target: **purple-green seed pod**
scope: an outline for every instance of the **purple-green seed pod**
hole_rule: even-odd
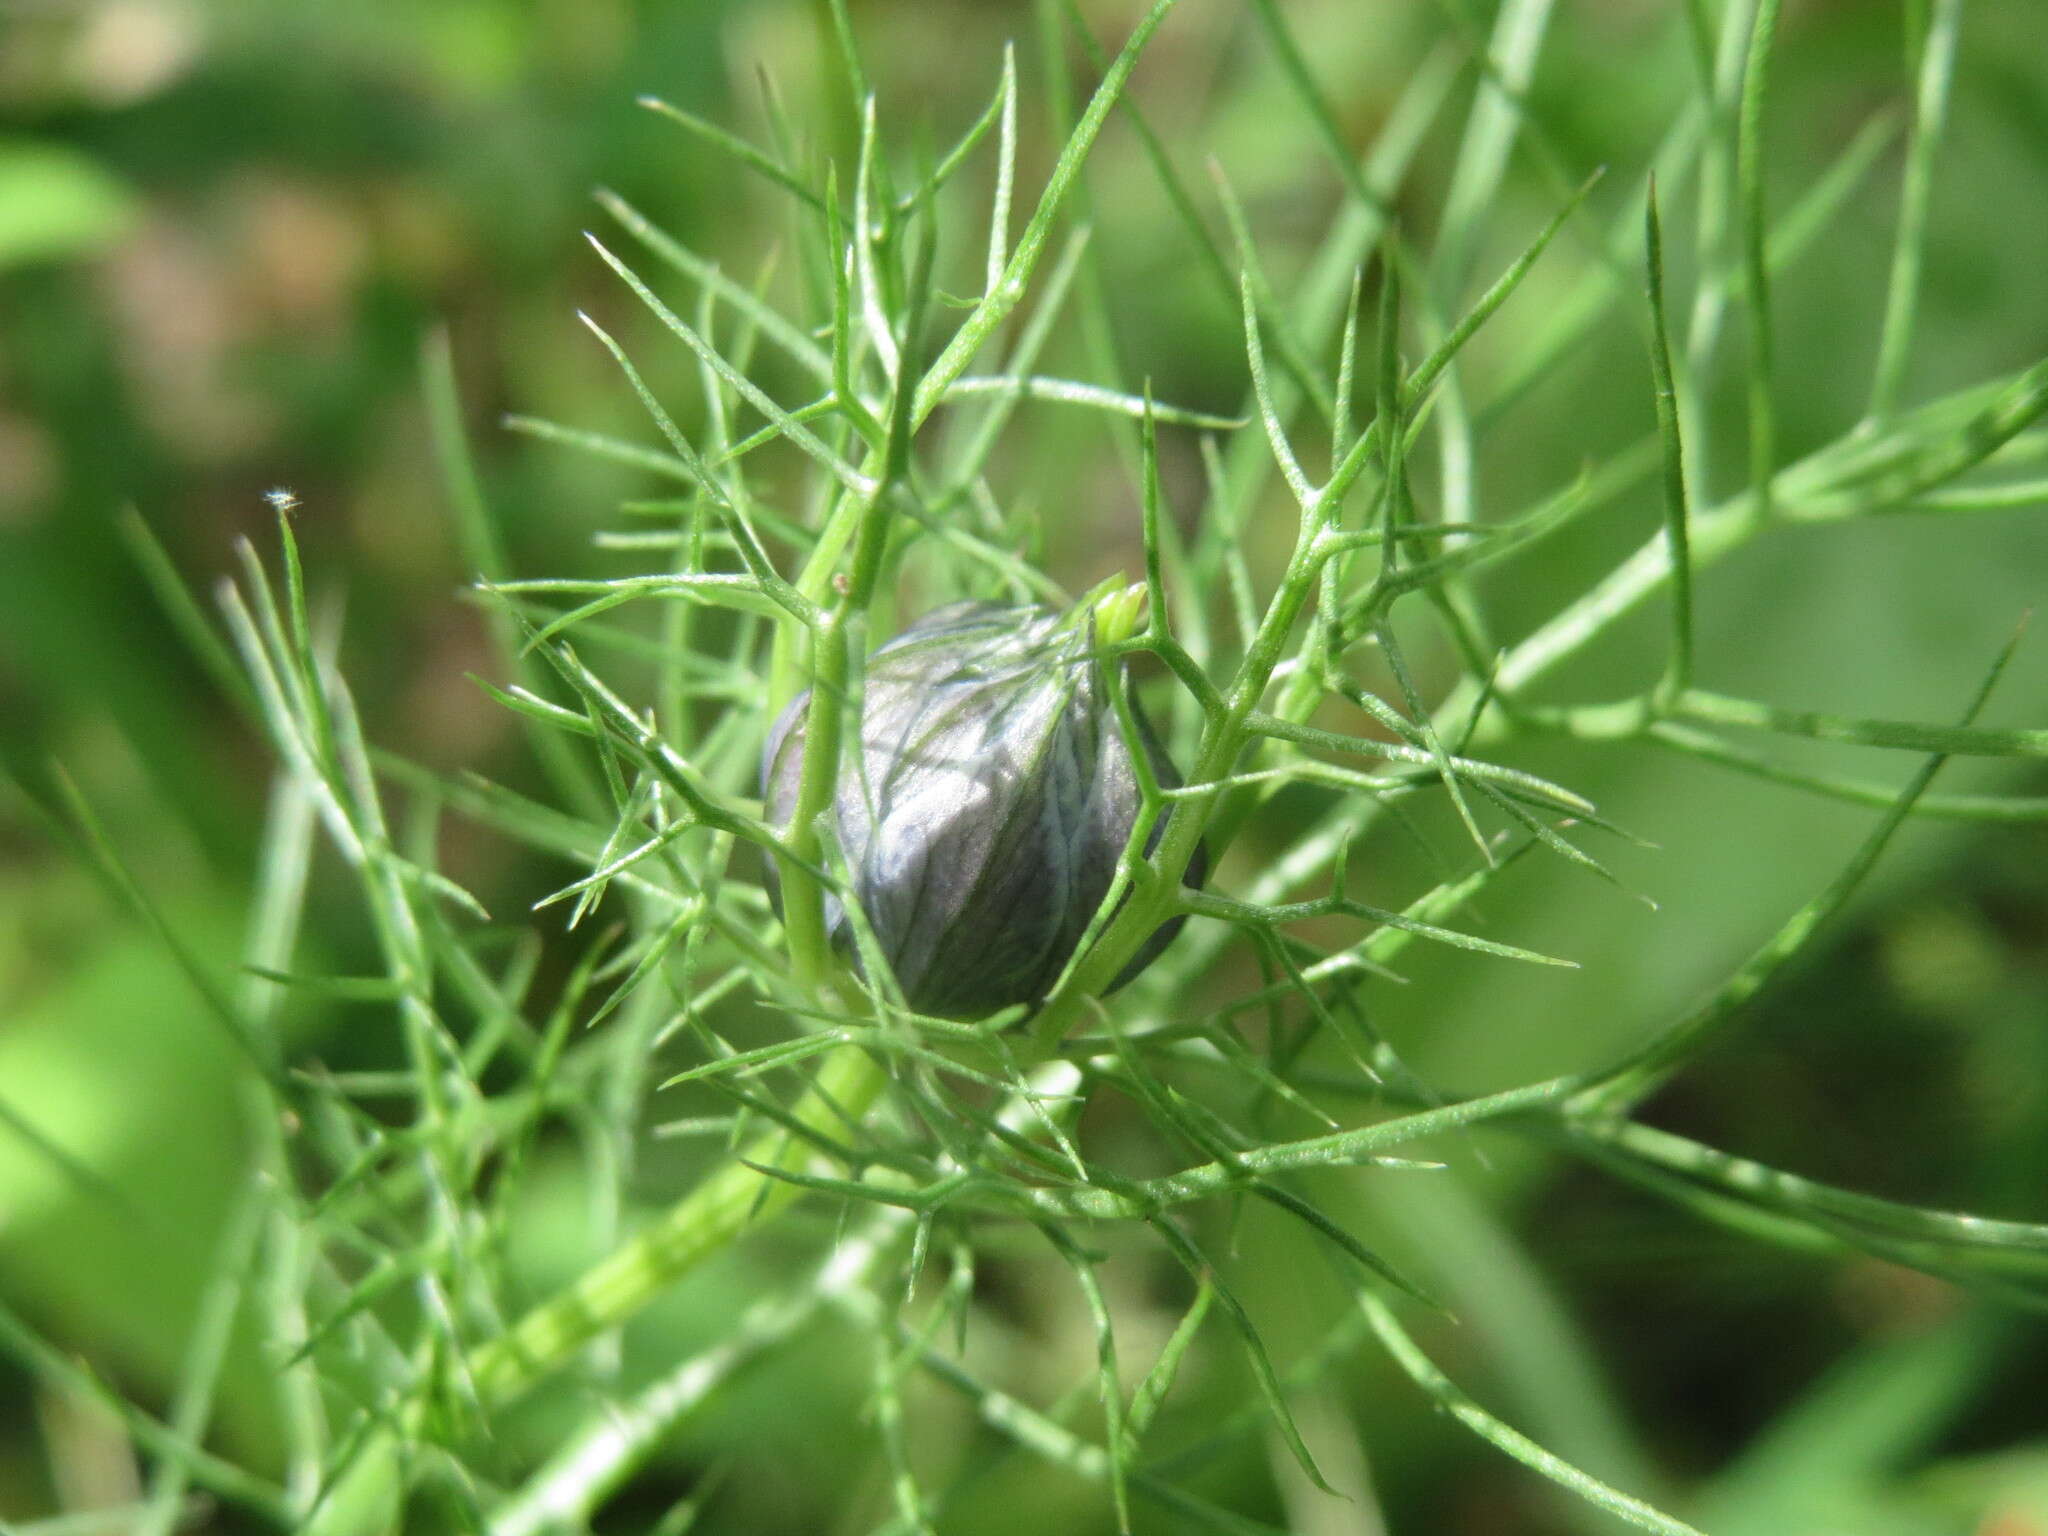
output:
[[[1068,963],[1105,894],[1141,808],[1140,788],[1094,643],[1091,614],[966,601],[928,613],[867,660],[860,752],[842,761],[834,828],[860,905],[911,1009],[933,1016],[966,1019],[1043,999]],[[763,759],[763,794],[771,821],[785,824],[798,799],[807,693],[786,708],[770,733]],[[1171,788],[1181,781],[1134,701],[1138,733],[1156,781]],[[1159,928],[1112,985],[1130,980],[1172,940],[1179,918]],[[828,896],[824,915],[835,946],[851,959],[853,942],[842,902]],[[1185,879],[1199,886],[1205,861],[1198,848]],[[770,892],[780,898],[771,860]]]

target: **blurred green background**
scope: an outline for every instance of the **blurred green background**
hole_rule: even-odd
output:
[[[376,740],[441,767],[473,765],[528,783],[508,718],[464,677],[490,665],[429,443],[419,383],[422,345],[447,328],[484,477],[520,575],[628,571],[589,540],[642,480],[498,427],[510,409],[645,439],[641,411],[573,314],[600,315],[662,385],[689,371],[581,242],[608,185],[698,249],[751,274],[776,236],[776,195],[633,103],[647,91],[759,137],[763,71],[804,128],[846,148],[850,119],[820,63],[824,8],[796,0],[114,0],[0,4],[0,753],[19,782],[41,786],[61,762],[182,932],[227,975],[236,956],[269,763],[147,594],[120,531],[133,508],[202,593],[232,565],[234,540],[267,535],[266,489],[290,488],[315,590],[346,603],[343,662]],[[1642,1442],[1674,1481],[1718,1475],[1715,1531],[2048,1533],[2048,1332],[1873,1261],[1812,1260],[1740,1242],[1583,1169],[1510,1154],[1464,1186],[1503,1201],[1536,1262],[1524,1280],[1585,1330]],[[161,1403],[185,1340],[217,1227],[242,1177],[232,1058],[149,936],[10,790],[0,794],[0,1298],[143,1401]],[[1915,827],[1825,953],[1654,1108],[1655,1121],[1797,1171],[1905,1200],[2048,1221],[2048,830]],[[1636,749],[1528,755],[1659,846],[1616,857],[1656,913],[1560,868],[1519,871],[1489,901],[1490,930],[1582,961],[1573,974],[1488,967],[1448,950],[1417,958],[1387,1024],[1427,1071],[1475,1089],[1595,1064],[1700,993],[1838,868],[1871,816]],[[1712,572],[1700,594],[1702,679],[1727,691],[1868,715],[1945,719],[2048,578],[2048,531],[2038,506],[1967,522],[1893,522],[1780,536]],[[1910,400],[2026,365],[2048,349],[2048,13],[2039,0],[1971,0],[1935,195]],[[1238,0],[1184,0],[1141,67],[1134,90],[1196,186],[1213,156],[1236,186],[1283,289],[1337,201],[1337,185]],[[1237,317],[1203,277],[1126,127],[1111,125],[1089,173],[1095,241],[1125,387],[1231,412],[1245,388]],[[713,1463],[745,1467],[734,1530],[839,1530],[833,1488],[859,1484],[860,1370],[821,1368],[830,1340],[749,1382],[661,1463],[671,1497]],[[1080,89],[1093,77],[1078,46],[1028,0],[856,0],[851,9],[883,103],[945,144],[981,110],[1009,39],[1019,43],[1027,187],[1048,165],[1046,37]],[[1605,163],[1627,184],[1692,88],[1679,3],[1560,0],[1530,105],[1550,153],[1576,174]],[[1896,206],[1897,145],[1779,292],[1784,446],[1794,456],[1850,428],[1866,397]],[[1904,8],[1877,0],[1787,0],[1771,110],[1773,199],[1803,191],[1875,111],[1908,106]],[[1552,1499],[1365,1364],[1336,1376],[1399,1531],[1488,1534],[1573,1529]],[[1649,393],[1637,329],[1617,321],[1491,428],[1480,459],[1482,505],[1516,508],[1649,426]],[[1484,0],[1299,0],[1283,10],[1361,148],[1425,57],[1485,35]],[[0,1520],[132,1499],[138,1464],[105,1420],[0,1358]],[[1044,508],[1059,577],[1078,587],[1137,559],[1131,496],[1107,434],[1086,419],[1045,426],[999,465],[1007,497]],[[1634,497],[1486,588],[1504,636],[1532,626],[1654,527],[1654,502]],[[1100,1499],[1020,1499],[1029,1467],[1012,1460],[979,1480],[958,1530],[1094,1529]],[[715,1333],[773,1250],[721,1264],[644,1332],[655,1359]],[[517,910],[559,874],[451,825],[448,867],[495,910]],[[1039,1308],[1020,1264],[1008,1347],[1063,1387],[1090,1345],[1070,1315]],[[1586,257],[1568,238],[1472,356],[1473,379],[1535,325]],[[1501,266],[1555,205],[1549,181],[1518,155],[1479,272]],[[1413,231],[1434,227],[1470,84],[1468,71],[1399,201]],[[329,1061],[379,1060],[376,1009],[293,1013],[303,1047]],[[222,1443],[262,1455],[260,1362],[240,1358],[223,1393]],[[1403,1187],[1369,1218],[1426,1258],[1444,1237],[1429,1200]],[[1572,671],[1560,698],[1640,682],[1642,629]],[[1994,708],[1996,722],[2041,724],[2048,682],[2037,641]],[[1927,1394],[1904,1444],[1842,1417],[1905,1383]],[[340,891],[314,891],[313,947],[346,957],[366,942]],[[1251,1454],[1203,1476],[1293,1519],[1273,1469]],[[1279,1271],[1246,1281],[1283,1354],[1299,1281]],[[551,1271],[577,1215],[539,1201],[529,1239]],[[1944,786],[2048,791],[2038,768],[1961,769]],[[1448,1344],[1482,1390],[1500,1337]],[[1088,0],[1096,34],[1120,41],[1138,8]],[[1051,371],[1092,378],[1088,346],[1057,336]],[[1395,860],[1379,894],[1398,905],[1409,875]]]

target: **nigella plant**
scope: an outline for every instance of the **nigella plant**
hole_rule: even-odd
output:
[[[1176,788],[1180,779],[1140,706],[1131,706],[1134,742],[1121,730],[1101,646],[1123,639],[1142,588],[1062,613],[1041,606],[962,601],[927,614],[874,653],[865,666],[859,748],[837,787],[832,816],[854,899],[910,1009],[963,1020],[1040,1001],[1061,975],[1096,917],[1144,808],[1143,779]],[[764,794],[772,821],[786,822],[797,802],[809,692],[788,705],[770,734],[763,762]],[[1154,959],[1181,924],[1177,917],[1157,929],[1112,983],[1118,987]],[[845,901],[835,894],[825,903],[829,930],[843,953],[856,949]],[[1199,853],[1186,882],[1201,883]]]
[[[1295,103],[1340,172],[1315,246],[1270,263],[1224,176],[1209,209],[1125,86],[1176,0],[1154,0],[1081,109],[1027,155],[1014,59],[957,144],[938,158],[892,147],[846,5],[824,0],[847,155],[809,154],[776,108],[768,148],[656,103],[790,206],[789,260],[738,279],[609,193],[600,201],[636,255],[596,244],[635,336],[590,326],[646,415],[637,440],[522,417],[515,426],[657,482],[600,544],[634,574],[508,580],[469,458],[445,352],[432,371],[434,418],[499,646],[495,696],[530,734],[533,761],[508,783],[375,752],[307,598],[289,520],[282,582],[252,554],[224,607],[241,666],[207,648],[284,762],[239,1001],[213,992],[251,1066],[249,1217],[193,1387],[116,1420],[165,1464],[150,1528],[173,1528],[188,1480],[276,1528],[332,1536],[449,1528],[515,1536],[611,1527],[665,1502],[661,1529],[1130,1530],[1141,1497],[1169,1530],[1393,1524],[1303,1503],[1338,1477],[1373,1499],[1345,1417],[1405,1376],[1444,1421],[1639,1529],[1696,1532],[1639,1493],[1664,1481],[1626,1440],[1500,1191],[1540,1188],[1564,1155],[1815,1264],[1859,1253],[2038,1308],[2048,1297],[2048,1227],[1926,1210],[1794,1176],[1645,1122],[1642,1106],[1731,1026],[1843,904],[1909,815],[2039,823],[2040,799],[1922,793],[1946,756],[2048,757],[2048,731],[1928,723],[1814,712],[1699,686],[1694,581],[1739,549],[1812,552],[1830,527],[1909,510],[1978,514],[2042,495],[2005,465],[2048,456],[2048,362],[1913,405],[1905,391],[1929,168],[1956,53],[1953,0],[1921,4],[1912,155],[1869,413],[1833,441],[1780,452],[1771,285],[1842,208],[1883,140],[1774,220],[1760,169],[1776,0],[1654,8],[1696,33],[1665,146],[1569,196],[1547,181],[1567,159],[1529,75],[1547,27],[1594,8],[1499,0],[1497,40],[1459,66],[1462,21],[1369,113],[1327,102],[1291,16],[1352,24],[1375,6],[1222,6],[1273,67],[1244,72]],[[1701,1000],[1690,963],[1644,1017],[1523,940],[1552,920],[1576,956],[1622,963],[1606,817],[1575,783],[1623,744],[1629,776],[1668,753],[1880,812],[1840,877],[1808,901],[1765,852],[1740,877],[1745,913],[1775,901],[1783,926]],[[1117,356],[1130,328],[1181,313],[1152,293],[1101,306],[1156,250],[1089,268],[1119,222],[1076,220],[1084,164],[1112,121],[1144,140],[1161,192],[1115,202],[1171,210],[1175,297],[1232,346],[1179,376],[1242,379],[1231,413],[1166,405]],[[249,1300],[289,1412],[251,1470],[201,1447],[211,1374],[232,1340],[244,1255],[269,1265]],[[443,815],[511,838],[560,883],[515,941],[433,864]],[[1467,1093],[1411,1065],[1410,1037],[1465,1007],[1459,1039],[1512,1039],[1531,1080]],[[1509,1379],[1599,1475],[1496,1419],[1433,1363],[1437,1343]],[[746,1467],[827,1466],[859,1436],[874,1458],[793,1515],[750,1519]],[[333,872],[361,886],[353,965],[296,953],[300,903]],[[1143,583],[1080,595],[1099,551],[1063,567],[1048,504],[1142,549]],[[780,1352],[797,1387],[734,1433],[692,1438],[734,1371]],[[339,1003],[359,1071],[298,1064],[270,1012],[288,995],[309,1013]],[[1809,770],[1805,741],[1919,753],[1902,785]],[[989,1294],[1025,1298],[1057,1340],[1093,1335],[1074,1390]],[[1430,945],[1501,1003],[1476,1015],[1455,988],[1397,987]],[[1041,5],[1053,116],[1089,34]],[[1698,249],[1667,303],[1658,186]],[[689,1272],[771,1228],[676,1308],[650,1306]],[[706,1504],[694,1460],[709,1443],[741,1470]],[[1293,1416],[1308,1401],[1344,1463],[1326,1474]],[[1490,1528],[1547,1529],[1559,1517],[1533,1492]],[[1584,375],[1546,435],[1518,416]],[[48,1347],[29,1360],[80,1394],[94,1381]],[[1533,123],[1544,177],[1504,196]],[[1012,219],[1020,164],[1050,167],[1028,214]],[[1229,117],[1280,143],[1281,118],[1232,99]],[[1608,571],[1585,571],[1633,519],[1642,542]],[[1709,1508],[1760,1496],[1743,1463]],[[1645,636],[1662,620],[1661,666],[1627,672]],[[1476,259],[1511,239],[1521,253],[1480,284]],[[412,1520],[425,1489],[460,1506],[442,1522]],[[1067,1502],[1012,1510],[1025,1477]],[[1088,379],[1048,372],[1069,335]],[[683,364],[649,377],[634,359],[660,345]],[[1277,1317],[1297,1353],[1276,1363],[1263,1339]],[[1743,1528],[1808,1529],[1805,1505]],[[1428,1297],[1481,1323],[1452,1338]]]

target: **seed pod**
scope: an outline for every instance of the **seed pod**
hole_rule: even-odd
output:
[[[1067,964],[1106,893],[1141,806],[1140,788],[1102,663],[1092,656],[1092,614],[967,601],[932,611],[872,655],[866,667],[860,751],[843,759],[834,807],[836,833],[858,902],[911,1008],[938,1017],[975,1018],[1011,1005],[1041,1002]],[[772,821],[785,823],[797,801],[808,693],[785,709],[769,736],[763,760],[764,797]],[[1156,781],[1171,788],[1181,781],[1141,712],[1136,714],[1140,739]],[[1113,985],[1130,980],[1169,943],[1181,921],[1177,918],[1158,929]],[[852,958],[852,939],[842,902],[828,896],[825,916],[835,947]],[[1205,859],[1198,848],[1186,880],[1199,886]],[[780,898],[771,860],[770,892]]]

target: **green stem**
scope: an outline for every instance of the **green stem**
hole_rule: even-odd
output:
[[[469,1362],[476,1389],[487,1406],[512,1399],[598,1334],[622,1323],[696,1263],[734,1239],[750,1221],[777,1213],[802,1193],[799,1186],[756,1170],[747,1163],[800,1172],[817,1156],[811,1144],[779,1130],[756,1141],[743,1160],[726,1164],[620,1249],[591,1268],[567,1290],[529,1312],[508,1334],[475,1352]],[[793,1112],[804,1126],[831,1133],[863,1115],[883,1084],[883,1073],[864,1049],[849,1045],[829,1054],[813,1086]]]
[[[1180,878],[1194,854],[1215,803],[1212,798],[1177,801],[1149,863],[1158,878],[1135,890],[1097,942],[1046,1005],[1032,1027],[1037,1047],[1047,1050],[1068,1033],[1094,998],[1101,996],[1158,926],[1172,916],[1179,903]],[[1248,724],[1287,648],[1287,638],[1308,600],[1325,557],[1322,545],[1330,508],[1342,498],[1326,490],[1308,499],[1288,568],[1225,698],[1224,712],[1207,727],[1188,785],[1197,787],[1227,779],[1249,734]]]
[[[779,1130],[756,1140],[742,1159],[725,1165],[653,1223],[554,1297],[530,1311],[504,1336],[470,1352],[464,1371],[485,1411],[510,1403],[604,1331],[623,1323],[698,1263],[736,1238],[751,1222],[777,1214],[803,1193],[798,1185],[746,1165],[801,1172],[817,1155],[808,1141]],[[395,1428],[376,1432],[303,1527],[304,1536],[364,1536],[397,1529],[406,1443],[418,1433],[421,1414],[415,1409]],[[884,1084],[882,1069],[858,1046],[846,1046],[832,1052],[793,1114],[804,1126],[829,1133],[864,1115]]]
[[[836,789],[849,664],[849,649],[842,607],[816,632],[811,690],[805,709],[804,742],[796,804],[783,835],[797,857],[783,861],[781,873],[784,935],[798,985],[814,990],[823,984],[830,967],[830,943],[824,912],[824,889],[810,870],[822,862],[823,844],[817,823],[832,805]]]

